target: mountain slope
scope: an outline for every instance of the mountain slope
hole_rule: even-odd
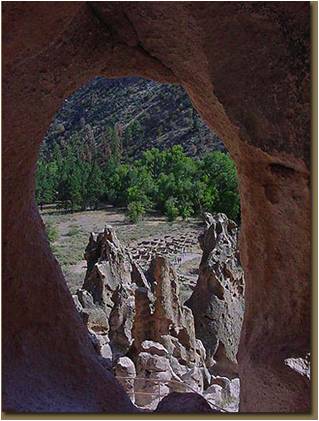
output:
[[[140,78],[106,79],[99,77],[94,79],[74,93],[71,97],[67,98],[51,124],[45,138],[42,150],[45,155],[49,153],[53,144],[57,143],[63,147],[72,136],[78,136],[93,143],[97,148],[102,142],[108,127],[115,127],[121,141],[123,150],[123,156],[127,158],[138,158],[143,151],[151,147],[157,147],[161,149],[178,144],[183,144],[185,152],[191,156],[200,156],[207,151],[224,149],[222,142],[201,120],[191,103],[182,86],[163,84]]]

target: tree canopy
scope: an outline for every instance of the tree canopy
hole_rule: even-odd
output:
[[[236,168],[229,155],[218,151],[208,153],[201,159],[191,158],[185,154],[182,147],[178,145],[163,151],[153,148],[144,152],[142,158],[131,162],[123,162],[121,142],[114,129],[108,128],[105,136],[110,145],[108,156],[103,148],[104,157],[94,153],[86,153],[86,145],[76,138],[71,139],[63,150],[57,145],[49,158],[41,157],[38,162],[36,177],[36,199],[38,203],[51,203],[57,201],[64,207],[72,211],[79,209],[96,208],[101,202],[126,207],[131,221],[136,223],[147,212],[155,210],[165,215],[170,221],[180,216],[184,219],[207,212],[223,212],[229,217],[238,221],[240,217],[240,204]]]

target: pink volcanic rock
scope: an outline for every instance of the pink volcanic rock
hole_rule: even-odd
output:
[[[242,206],[241,259],[246,275],[246,307],[239,349],[239,372],[241,380],[241,410],[245,412],[304,412],[310,410],[310,381],[284,364],[287,358],[299,358],[310,351],[310,333],[311,297],[310,293],[311,203],[309,166],[310,144],[310,4],[306,2],[156,2],[4,2],[3,7],[3,125],[3,209],[3,409],[7,411],[50,411],[129,412],[135,409],[113,377],[102,370],[78,315],[58,264],[51,252],[34,199],[34,174],[40,144],[54,114],[67,96],[93,76],[115,77],[137,75],[164,82],[180,83],[185,87],[199,113],[223,140],[238,168]]]

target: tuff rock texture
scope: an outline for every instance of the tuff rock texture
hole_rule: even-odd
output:
[[[146,283],[145,276],[133,262],[130,255],[127,251],[120,243],[114,230],[109,226],[105,226],[104,232],[98,233],[91,233],[89,242],[86,248],[85,255],[87,262],[87,270],[84,282],[82,288],[76,292],[76,296],[82,295],[88,297],[86,301],[79,300],[83,307],[80,311],[80,314],[85,313],[89,315],[85,321],[88,327],[98,332],[102,332],[108,335],[114,359],[125,355],[130,348],[133,342],[132,329],[135,316],[135,289],[139,286],[133,281],[135,280],[139,283]],[[97,320],[93,316],[97,313],[105,315],[101,318],[103,322],[99,325]]]
[[[238,226],[224,214],[218,214],[212,215],[206,212],[205,217],[206,228],[204,233],[200,236],[199,240],[203,253],[199,269],[199,276],[196,286],[192,295],[186,303],[191,309],[194,315],[196,336],[201,340],[206,350],[206,363],[214,374],[233,376],[238,376],[238,372],[236,356],[238,351],[238,347],[244,312],[244,290],[245,286],[244,275],[239,259],[238,242]]]
[[[196,392],[202,395],[205,389],[210,388],[213,378],[206,367],[207,353],[203,344],[195,335],[194,317],[190,309],[181,304],[179,296],[179,279],[174,268],[165,257],[156,254],[145,274],[129,253],[121,244],[111,226],[106,226],[102,233],[91,233],[85,256],[87,260],[87,271],[83,285],[74,296],[75,303],[79,312],[88,328],[94,347],[105,367],[111,368],[131,399],[138,407],[148,410],[155,410],[160,400],[171,392]],[[223,399],[210,393],[206,397],[213,404],[220,403],[220,407],[229,406],[224,397],[229,395],[228,387],[229,379],[227,383],[219,386]],[[103,313],[107,323],[99,325],[93,315]],[[239,402],[239,390],[234,398],[235,404]],[[211,216],[214,225],[219,220]],[[89,317],[83,318],[84,313]],[[234,242],[236,238],[230,240]]]
[[[134,359],[140,358],[143,353],[159,356],[169,366],[168,357],[175,356],[185,364],[204,363],[202,343],[196,339],[193,316],[190,310],[181,304],[179,297],[179,281],[175,271],[167,259],[159,255],[154,257],[146,274],[134,261],[127,249],[123,247],[117,238],[115,231],[107,225],[102,233],[91,233],[85,256],[87,263],[87,271],[82,288],[77,291],[74,297],[79,313],[89,315],[84,320],[88,327],[96,333],[99,342],[101,335],[107,335],[114,360],[129,353]],[[100,327],[94,317],[97,312],[105,314]]]
[[[3,409],[7,411],[87,411],[92,412],[133,411],[133,407],[113,376],[103,371],[65,284],[59,265],[51,253],[42,222],[34,201],[34,175],[39,147],[54,114],[67,96],[96,75],[111,77],[137,75],[163,82],[180,83],[185,87],[195,107],[207,123],[222,139],[236,162],[239,174],[242,216],[241,241],[241,259],[246,275],[246,305],[238,357],[241,391],[240,409],[245,412],[304,412],[310,410],[310,381],[284,364],[286,358],[300,358],[310,351],[311,303],[310,287],[311,205],[309,164],[310,150],[310,17],[310,4],[305,2],[229,2],[225,3],[201,2],[88,2],[4,2],[3,6],[3,87],[3,195],[6,199],[3,203]],[[17,259],[17,237],[22,242]]]

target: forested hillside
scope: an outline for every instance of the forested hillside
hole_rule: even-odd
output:
[[[50,127],[42,148],[37,170],[36,199],[39,204],[58,202],[64,209],[75,210],[96,209],[100,203],[108,203],[127,208],[130,219],[135,223],[147,212],[154,210],[166,215],[170,221],[180,216],[184,219],[207,212],[223,212],[237,221],[240,213],[236,170],[235,166],[225,150],[221,141],[208,129],[192,106],[186,92],[179,86],[161,84],[138,78],[111,80],[97,78],[67,99]]]

